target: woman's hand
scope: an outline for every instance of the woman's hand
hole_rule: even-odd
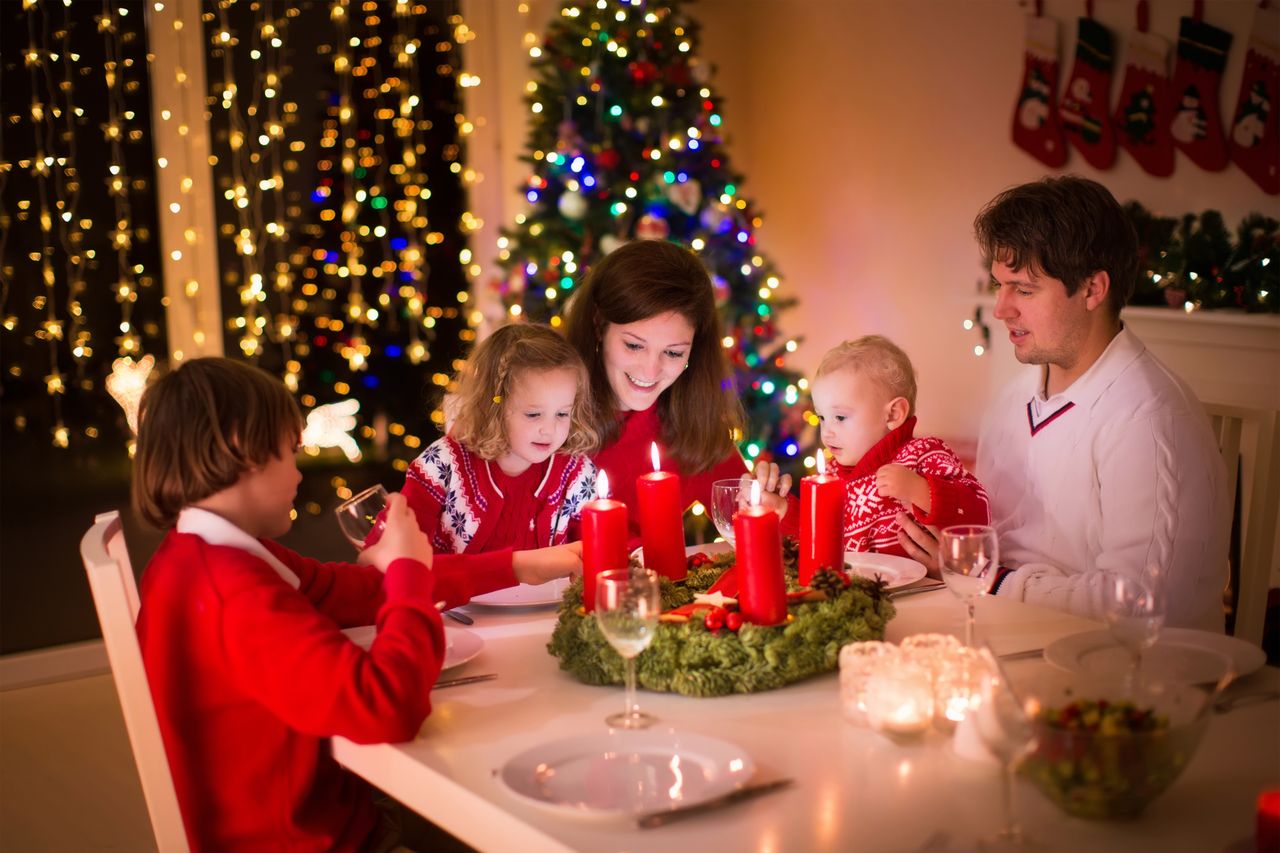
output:
[[[786,497],[792,485],[792,477],[788,474],[782,474],[778,465],[770,462],[761,461],[756,464],[752,475],[743,475],[739,495],[739,506],[744,507],[749,505],[753,482],[760,484],[760,501],[761,505],[771,508],[781,517],[785,516],[787,509]]]
[[[430,568],[433,562],[433,551],[429,539],[420,529],[415,515],[404,496],[399,493],[391,493],[388,497],[387,505],[381,524],[381,532],[377,542],[361,551],[357,558],[357,562],[374,566],[384,573],[393,561],[404,558],[413,559]]]
[[[573,542],[565,544],[532,550],[516,551],[513,555],[513,570],[519,582],[534,585],[540,584],[562,577],[576,577],[582,574],[582,542]]]

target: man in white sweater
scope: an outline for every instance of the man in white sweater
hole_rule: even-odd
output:
[[[1225,486],[1225,470],[1204,410],[1188,387],[1164,365],[1120,321],[1120,311],[1133,291],[1138,265],[1136,234],[1111,192],[1092,181],[1070,176],[1046,179],[1003,192],[980,213],[974,225],[997,295],[994,317],[1005,323],[1018,361],[1036,368],[1010,385],[987,412],[980,436],[976,474],[987,489],[1000,542],[1001,567],[991,592],[1100,619],[1107,579],[1115,575],[1139,576],[1154,566],[1161,577],[1166,603],[1166,625],[1223,631],[1222,592],[1226,580],[1231,508]],[[904,548],[926,562],[936,546],[929,533],[905,518]]]

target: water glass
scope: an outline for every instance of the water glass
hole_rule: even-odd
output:
[[[732,546],[735,541],[734,518],[740,506],[740,496],[743,480],[739,478],[717,480],[712,484],[710,513],[714,524],[721,537]]]
[[[1130,680],[1136,681],[1144,652],[1156,643],[1165,617],[1165,609],[1157,572],[1149,569],[1138,578],[1125,575],[1108,575],[1102,582],[1103,613],[1113,638],[1128,651],[1131,659]]]
[[[967,605],[965,644],[971,648],[974,644],[975,606],[977,598],[986,593],[994,579],[998,563],[998,543],[995,528],[979,525],[961,525],[944,528],[939,537],[939,566],[943,578],[950,590]]]
[[[388,494],[382,485],[375,485],[360,492],[337,507],[335,511],[341,531],[348,540],[359,550],[365,548],[371,534],[376,530],[380,530],[383,514],[386,510]]]
[[[597,577],[595,612],[598,625],[608,642],[624,658],[626,679],[625,707],[623,711],[605,718],[608,724],[616,728],[635,729],[648,728],[657,718],[639,710],[636,697],[635,658],[652,643],[661,610],[660,583],[657,573],[652,570],[630,568],[601,572]]]

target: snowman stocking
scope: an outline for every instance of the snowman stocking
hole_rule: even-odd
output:
[[[1110,168],[1115,158],[1115,140],[1108,116],[1111,78],[1114,54],[1111,33],[1103,26],[1089,17],[1079,19],[1076,55],[1068,85],[1059,106],[1060,120],[1067,139],[1093,167],[1100,169]]]
[[[1014,143],[1048,166],[1055,168],[1066,164],[1067,153],[1054,104],[1059,65],[1056,21],[1038,15],[1027,17],[1025,62],[1022,83],[1013,121],[1012,136]]]
[[[1222,73],[1232,37],[1230,33],[1207,24],[1197,17],[1182,17],[1177,50],[1177,61],[1171,89],[1172,107],[1170,130],[1175,146],[1206,171],[1220,171],[1226,167],[1228,160],[1220,115],[1219,94]]]
[[[1131,33],[1128,43],[1126,69],[1113,121],[1118,142],[1148,174],[1159,177],[1167,177],[1173,173],[1175,157],[1172,138],[1169,132],[1168,78],[1167,74],[1169,45],[1167,41],[1146,31],[1146,0],[1140,0],[1138,31]]]
[[[1280,193],[1280,104],[1280,8],[1258,8],[1255,14],[1243,76],[1229,143],[1231,159],[1266,192],[1273,195]]]

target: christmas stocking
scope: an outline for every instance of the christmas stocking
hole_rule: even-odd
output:
[[[1280,193],[1280,96],[1280,8],[1258,8],[1255,14],[1243,76],[1229,143],[1230,158],[1266,192],[1273,195]]]
[[[1039,15],[1027,17],[1025,62],[1021,89],[1013,120],[1012,135],[1014,143],[1051,168],[1063,166],[1068,158],[1054,103],[1059,66],[1056,21]]]
[[[1167,41],[1146,31],[1145,0],[1139,6],[1139,29],[1130,35],[1127,52],[1128,61],[1113,121],[1119,144],[1152,176],[1167,177],[1173,173],[1175,157],[1172,138],[1169,132],[1168,78],[1167,74],[1169,45]]]
[[[1115,161],[1115,140],[1108,116],[1111,78],[1114,54],[1111,34],[1104,26],[1090,18],[1080,18],[1078,24],[1077,50],[1067,88],[1059,107],[1060,120],[1067,139],[1095,169],[1108,169]]]
[[[1181,21],[1176,64],[1171,90],[1172,102],[1170,131],[1176,147],[1186,153],[1191,160],[1207,171],[1219,171],[1225,168],[1228,161],[1220,114],[1218,95],[1227,53],[1232,37],[1230,33],[1207,24],[1196,17],[1183,17]]]

